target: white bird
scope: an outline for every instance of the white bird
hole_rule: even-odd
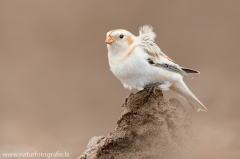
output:
[[[199,71],[181,67],[163,53],[160,49],[154,42],[156,35],[153,31],[153,27],[146,25],[139,29],[139,34],[138,38],[128,31],[121,29],[113,30],[108,32],[106,40],[108,51],[108,57],[110,69],[117,78],[123,83],[124,87],[129,89],[136,88],[140,90],[146,87],[150,87],[150,91],[154,90],[158,87],[163,90],[167,90],[170,89],[174,91],[185,98],[190,104],[194,108],[198,111],[207,111],[207,109],[194,95],[187,87],[183,80],[183,76],[186,75],[191,78],[192,78],[189,73],[199,73]]]

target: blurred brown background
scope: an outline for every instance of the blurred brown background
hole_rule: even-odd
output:
[[[132,0],[113,1],[107,0],[95,1],[79,0],[0,0],[0,7],[0,124],[0,152],[66,152],[70,153],[70,158],[76,158],[84,151],[89,140],[94,136],[106,135],[115,128],[116,122],[122,111],[121,104],[130,91],[124,89],[121,83],[109,70],[105,40],[106,33],[113,29],[126,29],[138,36],[138,28],[146,23],[153,26],[157,36],[156,42],[165,53],[180,65],[188,68],[192,68],[201,71],[201,75],[195,75],[193,80],[185,78],[185,82],[194,93],[208,107],[209,113],[198,113],[184,100],[171,91],[163,92],[166,98],[174,97],[180,99],[191,116],[196,140],[195,148],[196,152],[190,153],[188,158],[231,159],[240,158],[240,133],[239,114],[240,110],[239,87],[240,76],[239,72],[240,46],[240,0],[234,0],[227,1],[221,0],[146,1]]]

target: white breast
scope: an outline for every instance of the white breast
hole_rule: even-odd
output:
[[[161,82],[164,84],[160,85],[160,89],[166,90],[171,86],[173,82],[177,80],[182,79],[182,77],[180,74],[173,72],[154,66],[150,65],[147,60],[148,59],[148,55],[141,48],[137,47],[136,47],[132,54],[126,59],[124,59],[125,55],[124,53],[116,56],[117,55],[112,54],[109,52],[108,54],[109,58],[109,62],[111,70],[116,77],[123,83],[124,87],[131,89],[133,88],[142,89],[147,85],[159,82]]]

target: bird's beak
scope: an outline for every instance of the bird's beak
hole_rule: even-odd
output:
[[[108,36],[105,42],[108,44],[110,44],[114,42],[114,39],[113,39],[109,37]]]

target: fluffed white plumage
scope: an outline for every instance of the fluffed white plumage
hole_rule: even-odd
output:
[[[127,31],[122,29],[114,30],[108,32],[106,41],[108,50],[108,56],[110,68],[114,75],[123,83],[124,87],[129,89],[136,88],[142,90],[146,85],[153,84],[159,82],[163,83],[159,86],[162,90],[166,90],[170,89],[176,92],[182,96],[198,111],[207,111],[206,107],[195,97],[185,84],[183,80],[183,75],[186,75],[191,78],[190,73],[200,73],[194,70],[183,68],[178,65],[161,51],[160,49],[154,42],[156,35],[153,31],[153,27],[146,25],[140,28],[138,37]]]

